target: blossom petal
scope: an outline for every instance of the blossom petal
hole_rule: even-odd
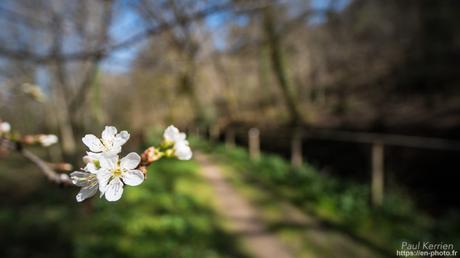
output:
[[[101,168],[111,170],[116,169],[119,156],[105,156],[105,155],[100,157],[99,161]]]
[[[141,160],[141,158],[137,153],[133,152],[130,153],[120,160],[120,167],[125,170],[131,170],[136,168],[139,164]]]
[[[126,131],[122,131],[116,135],[113,144],[115,146],[121,146],[125,144],[129,139],[130,138],[130,134]]]
[[[101,153],[87,152],[87,155],[83,157],[84,161],[87,163],[89,163],[85,161],[85,157],[87,161],[92,161],[90,162],[98,161],[102,155]]]
[[[104,149],[104,147],[101,141],[95,136],[91,134],[86,134],[82,139],[83,143],[93,152],[102,152]]]
[[[84,155],[82,159],[85,164],[92,163],[93,161],[93,159],[88,155]]]
[[[111,126],[105,126],[105,128],[103,132],[102,133],[102,139],[106,141],[113,141],[114,138],[117,133],[117,129],[115,127]]]
[[[11,128],[11,125],[7,122],[0,122],[0,133],[6,133],[10,132]]]
[[[107,157],[111,157],[115,156],[121,152],[121,146],[111,146],[109,150],[102,153],[103,156]]]
[[[184,143],[180,143],[175,145],[175,154],[178,159],[183,160],[190,160],[192,157],[192,153],[191,148],[186,144]]]
[[[75,171],[70,174],[72,182],[75,185],[81,187],[87,186],[89,183],[89,177],[91,174],[86,172],[76,171]]]
[[[95,174],[99,171],[98,170],[95,164],[91,162],[92,163],[88,163],[84,168],[84,170],[93,174]]]
[[[178,142],[185,141],[186,139],[186,134],[181,132],[182,133],[177,134],[176,137],[175,141]]]
[[[42,135],[39,137],[39,141],[44,147],[48,147],[58,142],[59,139],[58,138],[56,135],[51,134],[49,135]]]
[[[144,180],[144,174],[139,170],[129,170],[122,174],[122,178],[124,183],[131,186],[136,186],[141,184]]]
[[[176,135],[180,133],[178,129],[175,126],[171,125],[167,127],[164,132],[164,139],[168,141],[175,141],[176,137]]]
[[[87,187],[83,187],[80,191],[76,196],[76,200],[79,202],[81,202],[88,198],[89,198],[95,195],[97,191],[98,187],[98,185],[97,184],[93,184]]]
[[[118,178],[113,178],[107,186],[104,194],[107,201],[116,201],[120,199],[122,195],[123,191],[123,185],[122,181]]]
[[[107,186],[112,175],[111,171],[103,169],[99,169],[96,175],[96,176],[99,186],[99,190],[102,194],[104,192]]]

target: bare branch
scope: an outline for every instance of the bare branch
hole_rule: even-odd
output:
[[[35,29],[40,29],[47,28],[45,27],[49,24],[33,17],[29,17],[25,15],[10,9],[0,6],[0,18],[6,20],[6,21],[15,23],[19,24]]]
[[[60,174],[56,172],[48,166],[48,163],[43,160],[39,157],[28,150],[23,149],[19,151],[21,155],[36,165],[50,181],[55,182],[53,183],[68,185],[73,185],[69,177],[65,174]],[[61,176],[64,175],[66,176]]]
[[[52,169],[48,162],[45,161],[33,153],[23,148],[23,145],[19,142],[13,141],[0,137],[0,148],[6,149],[10,151],[15,151],[33,163],[37,167],[38,167],[43,174],[47,177],[47,179],[54,183],[62,185],[73,185],[71,180],[66,174],[62,174],[58,173]]]
[[[59,54],[53,53],[41,55],[27,50],[18,50],[10,49],[0,46],[0,56],[12,59],[26,60],[35,63],[41,64],[59,61],[66,62],[78,61],[90,59],[99,56],[105,56],[109,53],[134,45],[152,36],[167,30],[174,28],[181,23],[202,19],[211,15],[224,11],[230,11],[233,7],[230,1],[228,3],[216,5],[196,12],[194,14],[183,17],[180,21],[162,22],[137,33],[130,37],[117,43],[109,45],[104,45],[89,51],[82,51],[65,54]],[[261,2],[236,10],[232,10],[235,12],[248,12],[266,7],[268,3]]]
[[[104,55],[96,55],[91,58],[91,63],[89,69],[86,73],[85,77],[80,86],[76,96],[72,99],[69,106],[70,110],[74,110],[73,113],[75,116],[77,110],[82,106],[86,99],[88,94],[88,90],[94,82],[98,72],[99,64],[104,57]],[[106,1],[104,5],[104,11],[103,22],[101,27],[103,31],[100,32],[100,35],[97,40],[97,45],[105,45],[109,40],[109,28],[113,18],[112,5],[112,1]],[[75,117],[71,118],[75,120]]]

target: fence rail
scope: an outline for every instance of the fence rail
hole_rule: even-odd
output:
[[[341,131],[295,128],[291,128],[288,135],[282,135],[274,136],[286,139],[290,138],[291,150],[291,163],[294,167],[298,167],[302,165],[303,161],[302,147],[304,139],[309,139],[335,141],[368,144],[370,145],[371,173],[371,201],[374,206],[378,207],[382,205],[384,198],[384,178],[385,146],[392,146],[449,151],[460,151],[460,142],[441,138],[426,137],[390,134],[361,132]],[[237,133],[247,133],[248,141],[248,148],[251,158],[258,159],[260,154],[260,146],[261,142],[260,135],[263,134],[263,129],[259,128],[227,127],[223,132],[224,137],[227,146],[231,147],[235,145],[235,140]],[[210,128],[209,135],[212,140],[218,139],[219,132],[214,128]]]
[[[380,143],[384,145],[417,148],[433,149],[453,151],[460,151],[460,142],[440,138],[426,137],[413,136],[389,134],[357,132],[341,131],[307,131],[304,135],[305,138],[309,138],[318,139],[339,141],[359,143],[365,143],[369,144]]]

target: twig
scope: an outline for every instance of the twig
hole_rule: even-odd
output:
[[[65,62],[69,62],[85,60],[100,56],[106,56],[112,52],[129,47],[164,31],[176,28],[179,24],[179,22],[189,22],[202,19],[220,12],[229,11],[233,10],[236,13],[241,13],[250,12],[255,10],[264,8],[268,4],[263,1],[257,2],[256,0],[255,4],[235,10],[232,9],[231,3],[218,4],[198,11],[185,17],[180,21],[176,21],[164,22],[148,28],[133,35],[128,38],[112,44],[100,46],[95,49],[80,51],[64,54],[57,54],[53,53],[42,55],[26,50],[19,50],[6,48],[0,45],[0,56],[11,59],[26,60],[33,63],[43,64],[57,61]]]
[[[4,138],[0,138],[0,147],[5,149],[12,150],[17,152],[30,161],[36,166],[40,169],[40,170],[51,182],[56,183],[62,185],[73,185],[71,180],[66,174],[62,174],[58,173],[51,168],[48,163],[33,153],[23,148],[22,144],[19,142],[12,141]]]
[[[69,177],[65,174],[59,174],[50,168],[46,162],[31,152],[27,150],[24,149],[20,151],[20,153],[24,157],[29,160],[37,166],[44,174],[49,180],[53,182],[58,184],[73,185]],[[64,176],[61,175],[66,175]]]

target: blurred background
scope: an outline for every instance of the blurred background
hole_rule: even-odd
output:
[[[135,188],[127,188],[122,200],[114,204],[96,197],[82,204],[75,203],[76,189],[53,186],[31,165],[14,153],[0,156],[0,257],[380,257],[393,257],[403,241],[429,241],[460,245],[460,197],[458,189],[460,148],[460,4],[454,0],[271,0],[250,1],[234,0],[3,0],[0,7],[0,118],[11,123],[14,129],[23,133],[54,133],[60,137],[59,145],[46,150],[31,149],[47,160],[72,162],[79,168],[85,150],[80,140],[85,133],[99,134],[107,124],[132,133],[126,149],[138,151],[161,140],[161,128],[174,124],[192,136],[191,144],[197,158],[187,162],[161,161],[153,165],[145,184]],[[243,224],[227,210],[240,210],[248,216]],[[225,195],[233,196],[241,202],[231,206]],[[278,249],[266,255],[263,251],[271,246]],[[220,195],[222,188],[232,190]]]

